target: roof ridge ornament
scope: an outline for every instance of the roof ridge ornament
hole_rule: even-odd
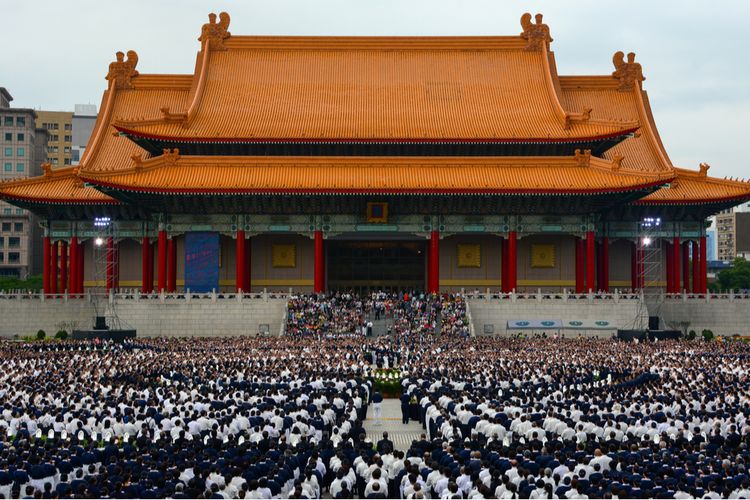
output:
[[[142,153],[137,153],[132,155],[131,156],[131,160],[133,161],[135,170],[140,170],[143,166],[143,158]]]
[[[575,158],[579,167],[589,167],[590,165],[591,153],[591,149],[585,149],[582,153],[581,149],[575,149]]]
[[[174,166],[180,157],[178,147],[173,149],[163,149],[162,157],[165,165],[168,166]]]
[[[612,170],[615,171],[619,171],[621,167],[623,159],[624,161],[625,156],[623,155],[615,153],[611,161],[612,163]]]
[[[528,12],[523,14],[520,21],[523,31],[520,36],[527,41],[526,51],[539,51],[547,44],[553,41],[550,35],[550,30],[548,25],[542,22],[543,16],[540,12],[535,15],[535,23],[531,23],[532,15]]]
[[[187,117],[187,113],[173,113],[170,111],[170,107],[165,106],[160,108],[160,110],[163,116],[164,121],[169,122],[180,122],[180,123],[185,121]]]
[[[582,112],[574,113],[569,112],[565,114],[565,118],[564,129],[567,130],[571,127],[573,121],[582,122],[588,122],[591,118],[591,114],[594,109],[590,107],[586,107]]]
[[[73,186],[76,188],[85,188],[83,179],[81,179],[79,175],[80,173],[80,166],[76,166],[72,171],[74,177],[73,182]]]
[[[49,162],[43,162],[41,165],[42,170],[45,177],[51,176],[52,172],[52,164]]]
[[[710,169],[710,165],[704,162],[699,164],[699,174],[704,177],[707,177],[708,170]]]
[[[118,89],[128,89],[132,88],[132,78],[138,76],[139,72],[135,68],[138,62],[138,54],[134,51],[130,49],[127,53],[127,59],[125,59],[125,54],[120,51],[116,52],[116,61],[110,63],[108,72],[106,79]]]
[[[198,40],[202,42],[209,50],[227,50],[223,42],[232,35],[228,30],[230,19],[229,13],[223,12],[219,13],[219,21],[217,22],[215,12],[208,15],[209,19],[208,23],[203,24],[201,31],[201,35]]]
[[[642,67],[640,63],[635,62],[635,53],[631,52],[627,54],[627,63],[625,60],[625,55],[623,51],[618,51],[613,56],[613,63],[616,70],[611,74],[615,79],[619,80],[620,84],[618,88],[619,91],[630,91],[636,83],[640,86],[640,83],[646,79],[643,75],[642,71]]]

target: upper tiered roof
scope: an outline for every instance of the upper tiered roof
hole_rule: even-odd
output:
[[[750,185],[712,179],[674,168],[660,139],[645,91],[641,87],[643,73],[633,54],[615,53],[613,74],[604,76],[558,76],[547,25],[524,14],[521,35],[500,37],[244,37],[229,34],[229,17],[224,13],[203,26],[194,75],[142,75],[136,70],[138,59],[136,52],[118,53],[107,74],[108,88],[104,93],[97,122],[79,169],[64,169],[58,174],[0,184],[0,197],[15,203],[38,204],[117,204],[96,188],[118,197],[118,191],[149,193],[278,193],[388,193],[579,194],[629,191],[642,193],[641,204],[735,203],[750,198]],[[358,150],[338,151],[341,144],[373,144],[381,148],[366,151],[370,159],[355,155]],[[242,145],[265,145],[270,148],[278,144],[305,144],[301,150],[242,149]],[[388,150],[389,145],[439,145],[442,149]],[[669,188],[647,194],[672,181]],[[470,159],[467,155],[485,155],[484,159]],[[172,156],[159,159],[166,148]],[[502,142],[504,150],[491,149]]]

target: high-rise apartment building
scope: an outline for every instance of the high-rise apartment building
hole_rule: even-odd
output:
[[[64,166],[68,166],[72,164],[73,139],[73,113],[65,111],[36,111],[37,116],[36,123],[37,128],[41,128],[46,129],[48,133],[47,148],[47,161],[52,164],[53,168]]]
[[[71,165],[78,165],[85,149],[93,129],[96,119],[97,113],[97,109],[96,105],[90,104],[76,104],[74,113],[72,119],[72,150]]]
[[[5,88],[0,87],[0,179],[35,176],[41,173],[41,163],[46,160],[47,131],[35,128],[37,114],[32,108],[13,108],[9,106],[13,98]],[[31,274],[38,274],[42,268],[41,241],[41,233],[35,216],[28,211],[0,201],[0,276],[10,276],[24,279]]]
[[[750,251],[750,212],[740,212],[732,210],[726,210],[716,215],[718,259],[724,261],[732,261],[739,255],[743,255]]]

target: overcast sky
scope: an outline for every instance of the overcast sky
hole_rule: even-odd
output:
[[[627,2],[595,0],[575,1],[549,0],[202,0],[47,0],[25,1],[2,0],[2,37],[6,43],[0,53],[0,86],[6,87],[14,97],[13,106],[55,110],[72,110],[75,103],[99,103],[105,86],[104,77],[116,51],[136,50],[139,55],[138,70],[143,73],[192,73],[199,44],[197,38],[208,13],[226,10],[231,16],[230,33],[246,35],[508,35],[520,33],[519,17],[526,11],[543,13],[554,39],[553,46],[560,74],[609,74],[613,70],[611,60],[615,50],[634,51],[647,79],[643,85],[648,91],[660,133],[674,164],[695,170],[702,161],[712,164],[712,176],[750,177],[750,163],[746,155],[750,116],[750,73],[747,50],[750,45],[750,1],[678,1],[632,0]]]

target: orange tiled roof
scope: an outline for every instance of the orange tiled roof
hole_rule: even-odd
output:
[[[132,80],[134,86],[129,89],[118,89],[110,87],[103,96],[99,115],[87,149],[81,161],[81,170],[86,171],[112,171],[129,167],[131,155],[144,153],[143,149],[126,138],[120,137],[111,123],[113,119],[145,119],[163,116],[159,108],[166,107],[174,108],[182,106],[188,97],[192,78],[184,75],[140,75]]]
[[[708,165],[701,165],[701,170],[695,171],[675,167],[676,179],[671,182],[669,188],[663,188],[634,203],[640,204],[700,204],[724,202],[730,200],[735,200],[739,203],[750,198],[750,182],[707,177]]]
[[[244,194],[263,193],[474,193],[521,194],[564,193],[577,194],[611,192],[634,190],[666,182],[673,177],[667,174],[620,172],[613,163],[596,158],[584,157],[351,157],[251,157],[183,156],[167,154],[138,163],[129,169],[113,173],[99,172],[81,172],[85,180],[97,185],[132,191],[193,194],[232,193]]]
[[[120,204],[117,200],[93,188],[84,186],[83,182],[77,175],[78,167],[67,167],[48,171],[45,175],[8,181],[0,182],[0,198],[10,201],[20,201],[41,203],[70,204],[78,205],[83,204]]]
[[[560,76],[560,83],[562,91],[561,98],[564,109],[576,109],[585,103],[592,107],[591,119],[599,119],[614,122],[628,123],[636,120],[643,125],[634,136],[626,139],[606,152],[605,158],[612,159],[618,156],[624,157],[621,163],[623,169],[637,171],[654,171],[667,172],[672,171],[672,164],[660,140],[650,108],[646,92],[636,85],[632,91],[626,92],[618,91],[618,81],[610,76]]]
[[[152,116],[165,102],[154,105],[139,103],[134,113],[145,118],[122,117],[114,123],[120,130],[146,137],[213,141],[230,140],[400,140],[528,140],[545,141],[616,136],[638,127],[638,121],[585,120],[579,116],[589,105],[584,102],[570,111],[568,124],[556,92],[550,52],[545,49],[528,51],[523,37],[254,37],[232,36],[223,42],[227,50],[203,50],[199,55],[191,95],[183,106],[170,106],[171,118]]]

